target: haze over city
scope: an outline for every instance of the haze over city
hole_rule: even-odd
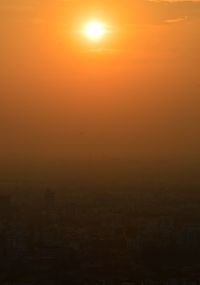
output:
[[[199,192],[200,146],[200,1],[171,0],[167,1],[147,0],[93,0],[0,0],[0,283],[4,285],[47,284],[150,285],[199,285],[200,229],[200,197]]]

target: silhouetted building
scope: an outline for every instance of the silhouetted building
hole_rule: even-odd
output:
[[[55,200],[55,194],[53,190],[49,190],[49,189],[45,191],[44,196],[44,210],[47,220],[48,221],[54,222],[53,221],[55,220],[56,212],[55,203],[56,205]]]

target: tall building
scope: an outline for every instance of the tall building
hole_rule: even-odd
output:
[[[49,218],[53,218],[55,215],[55,194],[53,190],[48,189],[48,190],[45,191],[44,196],[44,210],[46,214]]]

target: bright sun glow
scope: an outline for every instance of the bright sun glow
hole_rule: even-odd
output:
[[[91,21],[87,23],[84,28],[84,35],[88,38],[93,41],[97,41],[101,39],[106,33],[106,25],[104,23],[97,21]]]

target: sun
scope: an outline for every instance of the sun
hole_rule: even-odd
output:
[[[102,22],[94,20],[95,21],[89,21],[89,22],[85,24],[83,31],[84,35],[89,39],[93,41],[97,41],[101,40],[106,33],[107,31],[106,25]]]

